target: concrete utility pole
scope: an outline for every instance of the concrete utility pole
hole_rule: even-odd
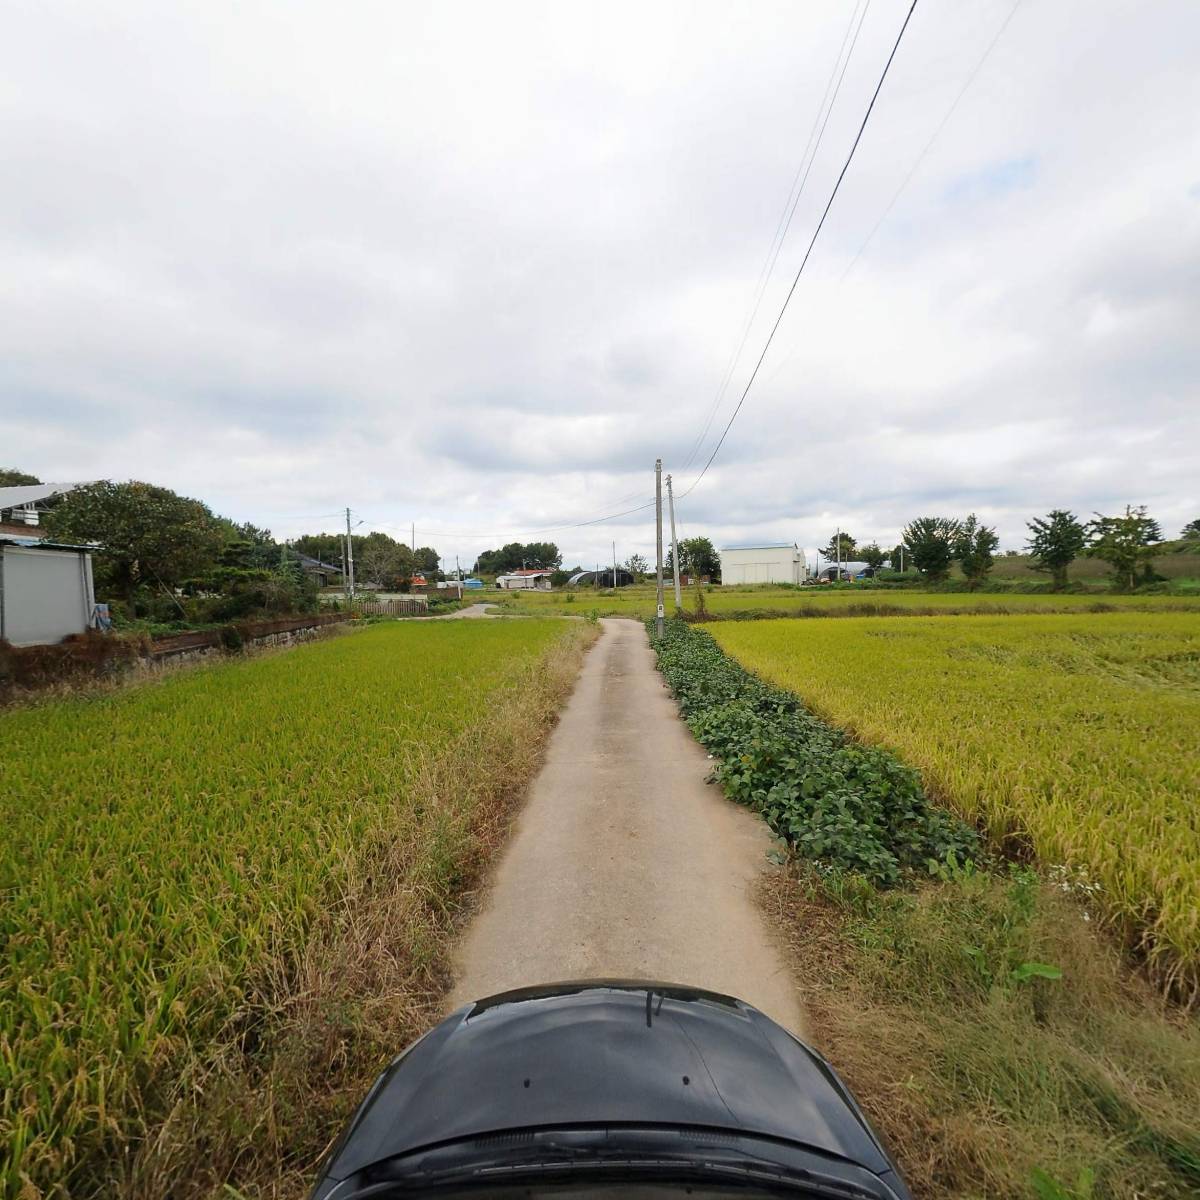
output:
[[[352,602],[355,595],[355,580],[353,551],[351,527],[351,510],[347,506],[346,512],[347,571],[349,597]]]
[[[840,527],[838,527],[835,532],[836,560],[836,582],[841,582],[841,556]]]
[[[672,478],[669,473],[666,478],[670,519],[672,550],[674,591],[675,607],[677,613],[682,612],[680,573],[679,551],[677,538],[673,500]]]
[[[664,588],[663,557],[662,466],[661,459],[656,459],[655,471],[656,483],[656,575],[657,582],[656,599],[656,637],[661,640],[664,634]]]
[[[456,577],[458,586],[457,591],[458,598],[461,602],[463,590],[461,568],[459,564],[459,556],[456,554]]]

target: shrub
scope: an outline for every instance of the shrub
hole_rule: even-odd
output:
[[[927,800],[916,772],[882,749],[861,745],[808,711],[796,695],[768,686],[727,657],[708,634],[672,620],[655,646],[660,668],[695,738],[720,760],[712,775],[729,797],[761,813],[775,833],[787,841],[797,854],[826,866],[858,872],[880,886],[898,883],[906,871],[918,870],[937,875],[945,864],[964,862],[978,851],[975,830]]]

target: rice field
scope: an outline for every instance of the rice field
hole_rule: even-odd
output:
[[[728,586],[715,585],[703,592],[705,608],[716,617],[776,615],[783,616],[839,615],[856,610],[864,616],[923,610],[935,613],[1084,612],[1098,605],[1119,610],[1151,611],[1166,610],[1200,612],[1200,595],[1124,595],[1112,593],[928,592],[864,585],[801,588],[766,585]],[[599,616],[627,617],[642,620],[655,616],[655,587],[643,584],[614,590],[596,589],[513,592],[487,589],[473,598],[502,606],[506,611],[533,614],[583,615],[594,609]],[[697,600],[695,589],[684,589],[683,606],[687,613],[696,612]],[[674,612],[673,591],[667,586],[666,616]]]
[[[548,662],[570,658],[565,649],[586,637],[585,626],[560,621],[389,623],[271,656],[198,668],[110,694],[0,712],[0,813],[5,831],[0,857],[3,910],[0,914],[0,1196],[84,1196],[106,1191],[112,1164],[127,1163],[195,1080],[205,1080],[230,1047],[260,1045],[300,985],[306,950],[318,934],[334,945],[354,918],[351,901],[385,885],[415,897],[414,908],[447,903],[479,796],[506,786],[505,738],[532,736],[505,703],[534,703]],[[392,954],[410,945],[400,912],[390,911]]]
[[[1194,996],[1200,981],[1200,619],[1190,613],[1135,613],[722,622],[708,627],[720,645],[762,678],[798,693],[813,709],[866,741],[886,746],[922,771],[927,786],[969,819],[979,820],[997,841],[1029,845],[1043,862],[1064,865],[1099,891],[1104,912],[1125,931],[1162,982]]]

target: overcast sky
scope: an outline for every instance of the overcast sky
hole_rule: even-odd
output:
[[[333,512],[349,504],[364,525],[436,546],[446,559],[637,505],[652,496],[655,456],[686,490],[716,442],[790,285],[908,6],[906,0],[871,0],[810,175],[745,349],[698,456],[687,461],[713,407],[855,7],[855,0],[795,3],[298,3],[0,1],[0,461],[50,480],[141,477],[288,536],[337,526]],[[908,518],[976,511],[1018,547],[1029,515],[1064,506],[1085,514],[1145,502],[1170,536],[1200,509],[1200,10],[1191,1],[1024,0],[864,253],[855,257],[1012,9],[1012,0],[920,0],[853,164],[753,390],[707,477],[679,506],[682,531],[726,543],[787,539],[811,550],[838,526],[891,546]],[[654,551],[652,509],[603,525],[549,530],[570,565]]]

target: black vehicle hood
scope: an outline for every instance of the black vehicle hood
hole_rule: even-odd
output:
[[[882,1176],[893,1168],[854,1103],[824,1060],[750,1005],[719,994],[665,984],[589,980],[505,993],[457,1010],[401,1055],[379,1080],[325,1166],[325,1179],[344,1179],[378,1162],[442,1143],[508,1131],[548,1127],[646,1125],[705,1127],[787,1141],[851,1162]]]

